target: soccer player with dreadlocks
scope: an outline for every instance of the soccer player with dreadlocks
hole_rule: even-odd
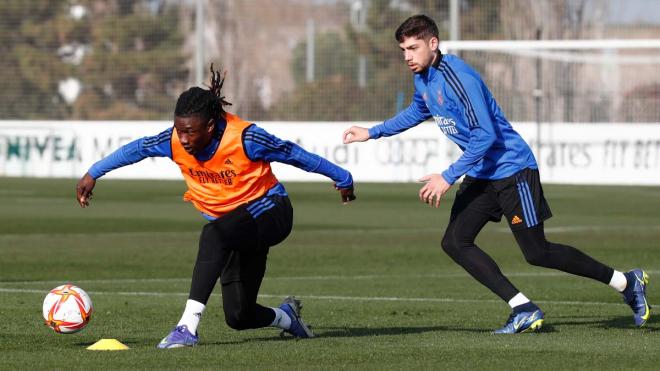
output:
[[[278,308],[270,308],[256,304],[257,296],[264,275],[269,248],[283,241],[292,229],[293,210],[285,189],[272,172],[269,163],[275,161],[295,166],[306,171],[322,174],[332,179],[344,203],[355,200],[351,173],[317,155],[306,151],[294,143],[277,138],[256,125],[223,110],[223,106],[230,105],[220,93],[225,78],[211,67],[212,78],[210,90],[193,87],[179,95],[175,110],[174,125],[156,136],[141,138],[122,147],[93,165],[77,184],[77,200],[82,208],[88,206],[97,179],[113,169],[135,163],[147,157],[168,157],[179,166],[188,188],[183,199],[190,202],[209,222],[202,228],[197,259],[194,267],[190,292],[182,317],[174,329],[158,344],[158,348],[175,348],[198,344],[197,327],[215,284],[220,278],[225,321],[232,329],[240,330],[274,326],[300,339],[314,336],[300,316],[301,302],[288,296]]]

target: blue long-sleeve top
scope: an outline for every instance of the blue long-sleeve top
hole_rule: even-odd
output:
[[[338,188],[343,189],[353,188],[353,180],[350,172],[320,156],[307,151],[295,143],[280,139],[254,124],[246,129],[243,136],[243,145],[247,156],[253,161],[279,162],[291,165],[306,171],[324,175],[333,180]],[[167,157],[172,159],[171,142],[173,126],[156,135],[140,138],[121,147],[106,157],[95,163],[88,171],[89,175],[96,179],[115,169],[138,162],[148,157]],[[226,124],[225,120],[216,120],[216,132],[208,146],[194,156],[201,161],[207,161],[214,155],[220,143]],[[287,195],[286,191],[282,184],[279,183],[268,191],[267,195]],[[206,219],[213,220],[210,216],[203,214]]]
[[[432,117],[445,135],[464,151],[461,157],[440,174],[450,185],[464,175],[482,179],[501,179],[512,175],[526,168],[537,169],[537,163],[529,146],[508,122],[488,88],[477,72],[457,56],[439,54],[436,62],[423,73],[414,75],[415,92],[410,106],[392,118],[369,129],[370,138],[375,139],[400,133],[423,122]]]

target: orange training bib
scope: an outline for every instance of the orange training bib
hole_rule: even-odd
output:
[[[199,161],[192,155],[186,152],[179,140],[176,130],[173,130],[171,141],[173,161],[178,165],[188,187],[183,197],[185,201],[190,201],[199,211],[214,217],[219,217],[233,210],[237,207],[261,196],[278,183],[268,162],[260,161],[255,162],[249,159],[245,153],[242,140],[243,131],[252,124],[244,121],[237,116],[226,113],[227,125],[216,151],[212,158],[207,161]]]

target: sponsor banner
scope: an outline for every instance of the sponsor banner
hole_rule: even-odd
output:
[[[540,128],[531,123],[517,123],[513,126],[531,145],[538,160],[543,181],[554,183],[587,184],[629,184],[660,185],[660,124],[544,124]],[[350,170],[356,181],[391,182],[414,182],[424,175],[441,172],[461,155],[460,149],[447,139],[436,123],[427,122],[396,136],[363,143],[345,145],[340,142],[343,131],[351,125],[371,126],[376,123],[265,122],[258,125],[276,136],[297,143],[306,149]],[[126,144],[141,137],[155,135],[171,126],[171,122],[97,122],[1,121],[0,126],[0,176],[53,177],[78,178],[95,162]],[[139,163],[112,171],[106,177],[145,179],[181,179],[179,169],[167,158],[148,158]],[[273,169],[281,181],[325,181],[323,176],[306,172],[288,165],[273,163]]]
[[[83,175],[93,163],[113,152],[123,145],[141,137],[155,135],[172,125],[168,122],[108,122],[86,121],[69,122],[41,121],[0,121],[0,176],[77,178]],[[107,176],[117,178],[138,178],[171,179],[181,178],[178,169],[168,158],[148,158],[139,163],[113,171]]]
[[[656,123],[634,124],[630,123],[582,124],[545,124],[539,128],[533,123],[520,123],[513,126],[531,146],[538,161],[542,180],[550,183],[573,184],[649,185],[660,185],[660,124]]]
[[[396,136],[347,145],[342,144],[342,132],[355,123],[277,123],[259,124],[276,136],[287,139],[298,144],[309,151],[317,154],[351,171],[356,181],[390,182],[413,182],[427,174],[440,172],[450,165],[452,161],[460,155],[460,149],[445,138],[434,124],[424,123],[415,128]],[[316,174],[302,172],[298,169],[284,164],[272,164],[276,175],[283,180],[289,179],[304,180],[321,180],[325,178]],[[370,127],[376,123],[359,123],[355,125]]]

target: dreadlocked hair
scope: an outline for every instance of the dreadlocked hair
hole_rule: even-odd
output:
[[[226,75],[226,71],[222,74],[214,70],[212,63],[210,69],[211,73],[211,84],[208,90],[198,87],[193,87],[183,92],[178,98],[175,109],[175,116],[181,117],[200,116],[205,120],[218,119],[224,117],[225,112],[223,106],[231,105],[231,103],[227,102],[221,92],[222,87],[224,83]]]

